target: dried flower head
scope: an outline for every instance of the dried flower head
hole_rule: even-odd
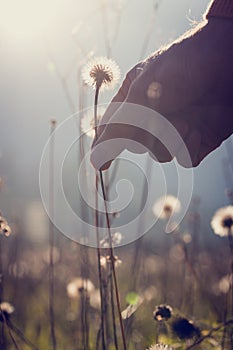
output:
[[[172,214],[177,213],[179,212],[181,208],[181,204],[178,198],[177,198],[172,195],[168,195],[166,196],[160,197],[155,203],[152,209],[155,216],[160,218],[161,219],[168,219],[170,218]]]
[[[116,232],[111,235],[112,243],[113,246],[118,245],[120,244],[123,238],[123,237],[122,233],[118,232]],[[105,237],[107,238],[103,238],[100,242],[100,246],[103,248],[109,248],[110,246],[109,241],[109,237]]]
[[[213,230],[215,234],[220,236],[222,237],[227,236],[230,234],[228,233],[233,234],[233,206],[226,206],[216,211],[211,221],[211,225]]]
[[[194,338],[194,337],[198,338],[200,335],[200,331],[198,327],[194,326],[194,324],[190,321],[185,318],[177,318],[172,324],[172,329],[173,331],[176,335],[178,337],[182,340]]]
[[[164,344],[155,344],[151,346],[148,350],[173,350],[173,348],[168,345]]]
[[[55,128],[57,124],[56,118],[55,120],[53,117],[50,121],[52,127]]]
[[[75,278],[67,285],[67,293],[68,297],[75,299],[79,298],[81,292],[85,291],[89,293],[92,292],[95,288],[93,284],[89,279]]]
[[[159,321],[168,320],[172,315],[172,309],[169,305],[163,304],[162,304],[158,306],[157,305],[153,313],[153,316],[155,320]]]
[[[80,127],[81,125],[81,131],[89,137],[93,139],[95,135],[95,131],[94,130],[95,126],[94,117],[94,112],[93,110],[89,110],[88,113],[87,113],[82,117]],[[97,123],[101,119],[105,111],[105,108],[101,107],[98,107]]]
[[[91,86],[96,89],[96,88],[109,89],[113,88],[120,79],[120,70],[117,64],[111,59],[103,57],[93,57],[84,67],[82,71],[82,77],[84,81],[87,85]]]
[[[106,265],[111,263],[111,257],[109,256],[101,256],[100,261],[100,263],[103,268],[107,268],[108,265]],[[114,256],[114,264],[115,268],[117,268],[122,264],[122,260],[119,259],[118,256]]]
[[[14,308],[10,303],[6,302],[2,302],[1,304],[0,302],[0,322],[4,322],[4,321],[9,319],[10,315],[14,312]]]
[[[8,237],[11,233],[11,229],[7,221],[4,217],[0,215],[0,234],[4,235]]]

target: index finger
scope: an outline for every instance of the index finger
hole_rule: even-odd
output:
[[[106,124],[107,124],[112,116],[118,109],[125,100],[127,96],[132,83],[138,76],[142,70],[145,64],[144,62],[140,62],[135,66],[127,73],[125,78],[121,86],[116,94],[113,98],[106,110],[103,116],[97,129],[97,139],[94,140],[92,146],[93,147],[95,146],[96,142],[103,132]]]

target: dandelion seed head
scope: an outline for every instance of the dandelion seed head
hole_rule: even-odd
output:
[[[114,233],[113,234],[113,240],[114,244],[119,245],[121,242],[123,238],[123,236],[121,232],[116,232]]]
[[[94,128],[95,128],[94,117],[94,113],[93,109],[91,110],[89,110],[82,118],[80,123],[81,131],[89,137],[93,139],[95,135]],[[98,123],[101,119],[106,109],[102,107],[98,107],[97,120]]]
[[[12,314],[14,312],[15,308],[8,302],[2,302],[0,305],[1,311],[6,313],[8,314]]]
[[[55,128],[57,123],[56,119],[52,118],[50,121],[52,127]]]
[[[221,208],[216,211],[211,221],[211,226],[215,234],[221,236],[221,237],[228,236],[229,233],[233,235],[233,206],[228,206]]]
[[[0,216],[0,234],[1,234],[7,237],[10,236],[11,232],[11,228],[8,223],[6,219],[2,216]]]
[[[7,223],[6,219],[2,216],[0,216],[0,231],[4,226],[4,225],[8,224]]]
[[[112,89],[120,79],[120,70],[117,64],[111,59],[103,57],[93,57],[84,67],[82,71],[82,76],[84,83],[95,88],[108,89]]]
[[[112,245],[117,246],[115,245],[119,245],[122,241],[122,240],[124,237],[121,232],[114,232],[111,236],[112,241]],[[110,246],[109,242],[109,238],[107,237],[105,238],[103,238],[100,242],[100,246],[103,248],[109,248]]]
[[[68,298],[69,297],[75,299],[79,298],[81,292],[84,291],[88,292],[88,293],[92,292],[95,288],[93,284],[89,279],[75,278],[66,286]]]
[[[169,219],[171,216],[172,215],[176,213],[179,213],[181,208],[181,204],[178,198],[177,198],[172,195],[166,195],[168,196],[163,196],[158,199],[155,203],[152,209],[155,216],[161,219]]]
[[[5,319],[9,319],[10,315],[14,312],[15,308],[8,302],[4,302],[0,303],[0,322],[4,322]]]
[[[104,268],[106,268],[107,264],[107,261],[105,256],[101,256],[100,259],[100,265]]]
[[[11,229],[9,225],[4,225],[4,228],[3,226],[2,231],[3,235],[5,235],[7,237],[11,235]]]
[[[166,344],[156,344],[152,345],[149,349],[146,350],[173,350],[173,348]]]
[[[192,237],[190,233],[189,232],[185,232],[183,235],[183,239],[182,237],[184,243],[188,244],[192,242]]]
[[[111,263],[111,257],[109,256],[101,256],[100,259],[100,263],[103,268],[107,268],[108,265],[106,265]],[[115,268],[117,268],[122,264],[122,260],[121,260],[116,256],[114,256],[114,262]]]
[[[153,313],[153,315],[154,319],[158,321],[167,320],[172,317],[172,310],[171,306],[164,304],[163,304],[156,306],[156,307]]]

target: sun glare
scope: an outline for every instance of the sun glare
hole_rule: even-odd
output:
[[[56,8],[56,0],[50,0],[48,1],[44,0],[9,0],[1,2],[0,23],[0,29],[3,34],[20,40],[32,38],[43,34],[48,27],[54,16]]]

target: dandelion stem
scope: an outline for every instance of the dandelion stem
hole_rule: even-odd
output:
[[[2,253],[2,238],[0,235],[0,303],[2,302],[3,298],[3,270]],[[1,349],[5,350],[6,348],[5,340],[4,323],[1,324],[0,335],[0,343]],[[0,307],[0,315],[4,317],[4,315]]]
[[[95,137],[97,140],[98,133],[97,135],[98,121],[97,114],[98,104],[99,92],[100,88],[101,87],[97,86],[95,91],[94,106],[94,123]]]
[[[113,276],[112,272],[112,268],[111,264],[106,264],[110,266],[107,267],[108,272],[107,276],[108,275],[106,283],[106,296],[108,292],[109,283],[110,285],[110,298],[111,306],[112,320],[113,330],[114,342],[116,350],[118,350],[118,343],[116,325],[115,307],[114,300],[114,287],[113,280],[112,276]],[[108,195],[108,191],[109,185],[108,187],[105,185],[105,189],[106,197],[106,199]],[[106,178],[107,176],[105,178],[105,182],[106,184]],[[106,310],[107,308],[107,302],[106,304]],[[110,184],[110,183],[111,182],[107,183]],[[106,315],[107,317],[107,312]],[[107,175],[109,174],[105,174]]]
[[[198,345],[200,344],[206,339],[212,336],[213,333],[218,331],[222,328],[232,324],[233,323],[233,319],[232,318],[230,319],[216,327],[212,328],[207,334],[201,337],[192,344],[191,345],[186,347],[185,350],[190,350],[194,348]]]
[[[117,335],[116,329],[115,314],[114,296],[114,287],[112,277],[110,280],[110,286],[111,302],[112,315],[113,321],[113,329],[114,341],[116,349],[117,350],[118,350],[118,346]],[[111,270],[111,277],[112,275],[112,268]]]
[[[83,331],[82,329],[83,342],[85,349],[89,350],[89,300],[88,293],[84,292],[81,299],[83,316],[82,319],[82,325]],[[86,282],[89,275],[89,256],[88,251],[84,246],[80,246],[81,262],[81,271],[82,277]],[[77,163],[79,164],[83,161],[84,172],[87,173],[86,168],[85,158],[84,157],[85,153],[85,149],[84,138],[80,136],[79,141],[80,153],[81,154],[77,153]],[[79,107],[79,111],[83,111],[84,108],[85,96],[80,74],[80,69],[78,69],[77,77],[79,90],[80,90]],[[86,218],[88,214],[86,210],[86,206],[81,204],[81,212],[82,218]],[[77,126],[79,135],[81,135],[81,126],[78,118],[76,118]],[[83,232],[87,232],[86,233],[84,238],[88,238],[89,231],[85,231],[85,225],[83,221]],[[84,181],[85,191],[87,191],[87,186],[86,177],[82,180]]]
[[[101,170],[99,170],[100,180],[101,186],[104,202],[105,212],[107,225],[109,237],[110,253],[110,258],[113,276],[114,283],[115,287],[115,293],[117,306],[119,319],[120,323],[121,332],[123,344],[123,349],[126,350],[126,342],[124,330],[123,321],[121,313],[120,299],[119,296],[118,285],[116,275],[115,266],[115,262],[113,248],[112,242],[111,229],[109,217],[107,207],[106,195],[105,190],[103,178],[103,174]]]
[[[226,337],[227,333],[227,327],[225,324],[223,331],[221,341],[221,350],[224,350]],[[226,322],[227,316],[228,299],[228,295],[226,294],[225,304],[224,317],[224,323]]]
[[[99,231],[99,226],[98,207],[98,174],[96,170],[95,182],[96,181],[95,201],[96,208],[95,211],[95,220],[96,230],[97,246],[97,250],[98,270],[98,274],[100,291],[101,307],[101,331],[102,345],[102,349],[104,350],[106,349],[105,340],[104,318],[105,310],[104,303],[103,286],[102,273],[100,259],[101,259],[101,255],[99,243],[100,242]]]
[[[95,212],[95,224],[96,228],[97,244],[97,249],[98,269],[99,285],[100,289],[101,307],[101,328],[102,346],[102,350],[106,349],[105,340],[104,318],[105,310],[104,304],[103,285],[101,265],[100,261],[101,257],[100,247],[99,245],[100,241],[99,232],[99,226],[98,205],[98,186],[99,184],[98,173],[96,170],[95,179],[96,190],[95,193],[95,203],[96,207]],[[97,110],[99,91],[99,87],[96,87],[94,103],[94,124],[95,138],[97,138]]]
[[[106,193],[104,183],[102,170],[99,170],[100,183],[103,197],[104,201],[104,205],[106,220],[108,231],[110,258],[112,272],[114,284],[115,286],[115,292],[117,307],[119,319],[122,338],[123,344],[123,349],[126,350],[126,342],[123,323],[123,318],[122,320],[120,301],[117,281],[115,267],[115,262],[113,248],[112,242],[111,227],[108,213]],[[97,114],[98,102],[99,92],[100,86],[97,85],[96,87],[94,103],[94,115],[95,129],[94,127],[95,133],[95,139],[97,139],[97,129],[98,125],[97,120]]]
[[[54,227],[53,223],[54,215],[54,135],[52,135],[56,127],[56,123],[53,119],[51,122],[50,136],[52,134],[50,145],[49,164],[49,206],[51,218],[49,224],[49,309],[50,327],[50,331],[52,346],[52,350],[56,350],[57,346],[56,336],[55,331],[54,305]]]
[[[16,341],[15,340],[10,328],[8,328],[8,331],[13,344],[14,344],[14,346],[16,350],[20,350],[18,346]]]
[[[0,237],[0,303],[2,302],[3,298],[3,291],[4,287],[2,286],[4,286],[3,283],[3,268],[2,253],[2,237]]]
[[[233,241],[231,233],[231,228],[229,228],[228,235],[229,244],[230,248],[230,260],[231,268],[230,281],[231,299],[231,316],[233,319],[233,282],[232,284],[233,278]],[[232,349],[233,347],[233,330],[231,326],[230,334],[230,338]]]
[[[9,321],[6,322],[12,341],[14,338],[12,332],[13,331],[27,346],[34,350],[40,350],[28,339],[27,339],[20,329],[19,329],[13,324]],[[14,344],[16,343],[14,339]],[[18,347],[17,348],[18,350]]]

